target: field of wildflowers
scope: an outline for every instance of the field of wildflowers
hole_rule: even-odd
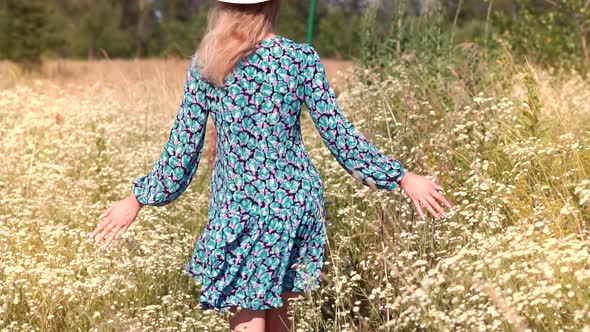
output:
[[[515,75],[509,90],[491,87],[468,97],[469,90],[461,86],[446,87],[447,95],[433,90],[426,99],[421,92],[433,85],[417,85],[406,68],[399,67],[396,75],[376,77],[372,72],[356,72],[339,96],[339,104],[351,122],[385,153],[403,161],[410,171],[429,176],[441,185],[455,206],[447,219],[421,221],[404,191],[372,191],[347,175],[323,144],[305,109],[302,116],[302,128],[306,146],[326,185],[327,227],[329,238],[322,287],[291,306],[300,331],[590,331],[590,83],[575,74],[561,75],[529,68]],[[192,185],[180,199],[165,207],[144,208],[127,233],[106,252],[97,251],[88,235],[98,222],[98,215],[112,202],[130,193],[132,179],[145,173],[160,154],[178,106],[187,61],[145,60],[139,61],[72,62],[55,64],[45,78],[19,77],[8,64],[0,66],[0,331],[226,331],[226,317],[196,309],[199,287],[182,272],[206,219],[212,156],[204,156]],[[442,108],[444,98],[460,100],[455,108]]]

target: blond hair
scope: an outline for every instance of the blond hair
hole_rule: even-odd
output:
[[[236,4],[216,1],[208,14],[208,28],[195,54],[195,60],[198,64],[201,75],[217,87],[222,87],[226,78],[240,60],[254,50],[268,32],[273,30],[278,13],[280,0],[271,0],[265,2],[250,4]]]

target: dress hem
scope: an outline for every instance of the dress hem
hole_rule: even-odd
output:
[[[254,307],[250,305],[224,303],[220,306],[216,305],[209,301],[203,300],[204,296],[200,293],[199,306],[199,310],[213,310],[221,314],[227,312],[227,309],[231,307],[239,307],[243,309],[256,310],[264,310],[271,309],[280,308],[284,306],[284,301],[280,298],[280,305],[276,306],[267,302],[259,306]],[[287,288],[283,288],[283,291],[288,291],[292,292],[301,293],[310,292],[317,289],[321,287],[321,281],[318,279],[314,279],[314,282],[309,285],[306,289],[294,286],[289,289]],[[202,280],[199,275],[194,273],[193,274],[188,267],[184,269],[185,275],[198,282],[202,285]]]

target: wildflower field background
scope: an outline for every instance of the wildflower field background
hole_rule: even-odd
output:
[[[347,118],[383,152],[404,162],[409,171],[428,176],[441,185],[454,206],[447,219],[421,221],[404,191],[372,191],[349,176],[325,147],[306,110],[301,113],[304,143],[325,182],[328,240],[322,287],[291,306],[300,331],[590,331],[590,82],[582,71],[541,65],[512,49],[508,40],[496,34],[485,43],[457,42],[458,34],[440,28],[437,14],[409,21],[402,32],[417,37],[398,39],[400,31],[392,29],[386,37],[375,37],[370,14],[365,18],[360,58],[353,63],[325,61],[341,107]],[[182,272],[206,220],[213,152],[202,157],[196,177],[185,194],[169,206],[143,209],[134,224],[108,252],[97,251],[88,235],[98,223],[98,216],[110,203],[130,194],[131,180],[146,173],[161,152],[180,101],[182,84],[189,60],[108,60],[100,61],[47,61],[41,74],[22,74],[13,63],[0,62],[0,331],[226,331],[226,317],[197,309],[199,287]],[[206,138],[205,147],[211,146],[211,137]]]

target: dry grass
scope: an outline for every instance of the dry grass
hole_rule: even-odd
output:
[[[128,60],[122,59],[93,61],[81,60],[54,60],[48,61],[44,64],[40,75],[33,75],[32,78],[39,78],[62,84],[66,83],[92,85],[96,83],[118,85],[130,85],[140,81],[154,81],[173,85],[177,87],[183,84],[182,79],[186,71],[190,59],[132,59]],[[337,89],[340,82],[344,80],[352,65],[351,61],[327,59],[322,60],[332,84]],[[0,74],[3,78],[1,87],[12,86],[17,83],[25,83],[31,79],[31,75],[23,75],[15,65],[4,61],[0,61]]]

